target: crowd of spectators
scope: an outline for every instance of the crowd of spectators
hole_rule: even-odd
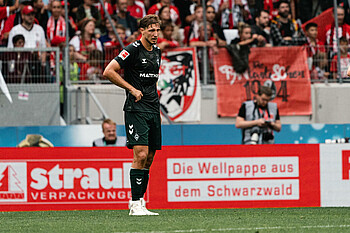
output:
[[[81,0],[69,1],[68,5],[69,25],[65,21],[64,1],[56,0],[0,0],[0,34],[1,46],[11,48],[15,47],[36,48],[56,47],[64,48],[66,39],[66,31],[68,29],[72,70],[74,80],[89,80],[95,82],[102,79],[102,71],[107,61],[113,58],[121,49],[120,40],[125,46],[140,38],[140,34],[138,30],[138,21],[147,14],[158,14],[162,22],[161,34],[158,44],[161,49],[173,48],[185,46],[208,47],[209,57],[218,52],[218,48],[235,43],[252,47],[293,46],[307,45],[310,71],[313,79],[336,78],[337,66],[331,61],[337,59],[336,31],[334,23],[327,25],[326,30],[325,41],[317,41],[318,25],[314,23],[307,24],[304,31],[301,25],[321,12],[333,6],[333,0],[252,0],[206,0],[206,11],[203,10],[202,0],[103,0],[103,7],[99,0]],[[341,72],[342,76],[350,62],[348,51],[348,42],[350,38],[349,11],[347,1],[338,1],[339,5],[337,9],[339,26],[338,30],[341,46]],[[32,55],[22,55],[26,60],[37,59],[34,66],[30,61],[28,72],[32,69],[37,73],[50,72],[54,66],[51,55],[43,52]],[[224,30],[239,29],[237,38],[230,41],[225,37]],[[11,60],[2,71],[7,72],[4,77],[10,77],[9,72],[13,71],[13,61]],[[11,82],[18,82],[18,77],[25,77],[25,72],[22,67],[15,79],[6,81]],[[104,9],[111,15],[112,25],[106,15]],[[208,41],[204,42],[205,24]],[[118,35],[113,31],[112,24],[116,29]],[[202,22],[205,14],[207,22]]]

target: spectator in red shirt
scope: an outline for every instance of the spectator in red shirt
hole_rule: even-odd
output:
[[[161,7],[165,6],[165,5],[170,7],[171,17],[172,22],[180,26],[181,24],[180,15],[179,11],[177,7],[171,4],[171,0],[160,0],[160,2],[150,7],[150,8],[147,13],[150,14],[157,14],[158,16],[158,11],[159,11]]]
[[[101,4],[98,0],[95,4],[94,2],[95,9],[96,8],[99,10],[101,17],[102,22],[105,18],[105,13]],[[105,9],[106,9],[109,14],[109,15],[113,15],[114,14],[114,10],[111,4],[105,0],[103,1],[104,5]]]
[[[95,28],[95,21],[93,20],[86,20],[82,26],[81,29],[81,34],[75,36],[70,40],[69,44],[73,45],[75,49],[75,51],[76,59],[80,61],[85,61],[88,57],[88,53],[92,50],[97,49],[101,51],[103,50],[101,42],[97,39],[96,40],[94,32]]]
[[[192,21],[191,26],[186,26],[184,29],[184,39],[183,43],[184,45],[188,45],[191,39],[196,38],[200,37],[199,36],[198,31],[199,33],[199,24],[202,23],[203,19],[203,9],[202,5],[197,5],[195,8],[195,14],[194,12],[195,17],[196,18]]]
[[[349,43],[347,39],[345,37],[341,37],[339,40],[340,44],[340,53],[341,51],[340,65],[341,73],[340,71],[341,78],[348,78],[347,74],[347,70],[350,64],[350,56],[348,51],[348,47]],[[335,55],[332,60],[331,64],[331,68],[330,70],[333,74],[333,79],[337,79],[338,78],[337,71],[337,55]]]
[[[6,2],[4,5],[4,0],[0,0],[0,37],[2,37],[2,31],[4,27],[6,19],[9,17],[12,12],[18,9],[19,5],[19,0],[16,0],[16,1],[13,6],[6,6]]]
[[[2,30],[1,35],[2,44],[7,44],[9,33],[13,27],[17,25],[22,23],[22,17],[21,12],[24,7],[28,5],[33,5],[33,4],[32,0],[20,0],[19,3],[18,9],[15,14],[11,14],[10,17],[9,15],[5,22]]]
[[[317,39],[318,35],[318,26],[316,23],[310,22],[312,23],[308,23],[305,27],[305,33],[307,37],[307,44],[308,57],[311,57],[320,52],[325,52],[325,48],[324,43],[320,41]]]
[[[139,20],[139,19],[143,18],[146,14],[145,6],[143,2],[142,1],[132,0],[128,0],[127,2],[128,6],[127,7],[127,11],[131,13],[129,14],[134,17]]]
[[[84,64],[81,69],[80,76],[80,80],[88,80],[93,82],[94,83],[99,83],[99,82],[102,78],[102,68],[101,63],[103,58],[103,54],[101,51],[97,50],[91,50],[88,56],[87,63]]]
[[[157,42],[158,47],[162,50],[168,48],[174,48],[179,47],[179,43],[175,40],[172,37],[174,29],[174,25],[170,22],[168,22],[163,24],[162,25],[161,29],[162,33],[162,37],[158,38],[158,44]]]
[[[350,26],[344,22],[345,14],[344,8],[340,6],[337,7],[338,29],[338,34],[339,38],[344,36],[348,41],[350,38]],[[338,51],[337,50],[337,40],[336,36],[335,23],[331,23],[333,24],[326,25],[326,40],[325,44],[330,47],[328,47],[329,51],[334,52]]]

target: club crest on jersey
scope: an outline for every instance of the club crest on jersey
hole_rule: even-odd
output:
[[[117,56],[119,57],[123,60],[125,60],[130,54],[125,50],[124,50]]]

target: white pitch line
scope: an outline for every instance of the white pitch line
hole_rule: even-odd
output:
[[[179,230],[159,231],[153,231],[133,232],[114,232],[117,233],[173,233],[171,232],[177,233],[198,232],[207,232],[209,231],[214,232],[219,231],[217,232],[230,231],[238,231],[259,230],[270,230],[291,229],[303,229],[332,228],[350,228],[350,225],[322,225],[318,226],[310,226],[290,227],[277,226],[273,227],[261,227],[241,228],[229,228],[209,229],[197,229]]]

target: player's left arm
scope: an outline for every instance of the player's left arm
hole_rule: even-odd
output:
[[[130,84],[126,81],[117,73],[121,68],[120,64],[114,59],[107,65],[102,75],[116,85],[128,91],[136,98],[135,102],[137,102],[141,99],[143,95],[141,91],[135,88]]]

